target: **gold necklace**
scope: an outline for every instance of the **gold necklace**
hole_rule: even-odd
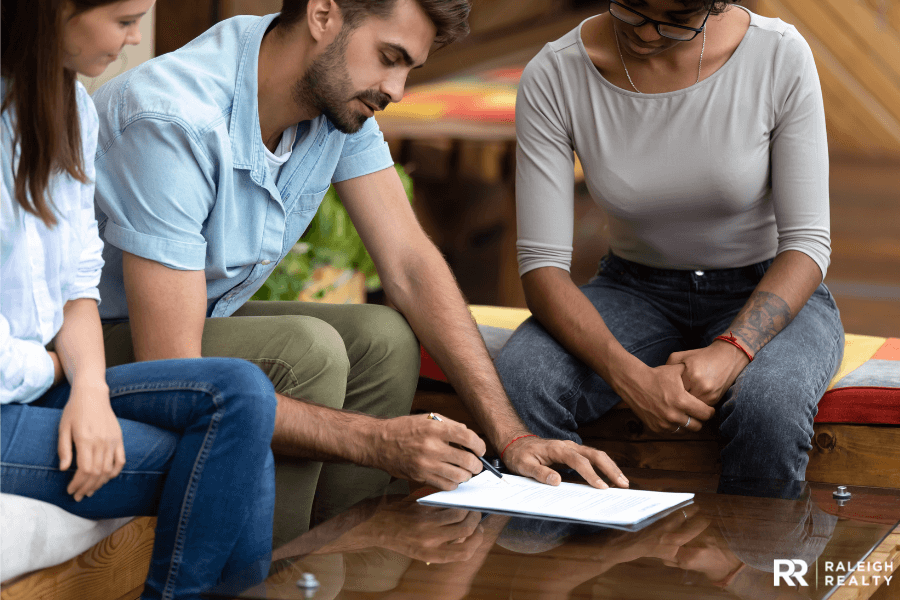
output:
[[[618,52],[624,69],[629,82],[637,93],[643,93],[637,89],[630,76],[621,51],[616,28],[614,22],[614,36]],[[699,83],[701,74],[703,53],[705,49],[706,33],[706,29],[704,26],[703,31],[703,38],[698,68],[697,78],[694,85]]]

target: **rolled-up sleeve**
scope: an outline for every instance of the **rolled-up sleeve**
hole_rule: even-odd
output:
[[[517,249],[520,275],[541,267],[551,266],[569,271],[571,263],[574,219],[574,161],[573,146],[557,94],[561,88],[558,75],[554,70],[554,56],[548,46],[530,62],[523,72],[516,101],[517,164],[516,179],[516,199],[518,232]]]
[[[128,125],[108,148],[97,157],[97,180],[96,203],[109,219],[104,232],[106,242],[122,250],[178,270],[204,270],[206,261],[206,241],[203,234],[203,227],[216,199],[215,167],[198,142],[182,126],[171,120],[143,117]],[[116,165],[105,169],[105,164]]]
[[[346,137],[338,164],[332,178],[332,183],[336,183],[350,179],[370,174],[390,167],[394,164],[387,144],[384,140],[383,135],[374,118],[369,118],[359,131]]]
[[[775,71],[780,78],[775,87],[776,124],[772,134],[772,194],[778,234],[778,254],[793,249],[807,254],[819,267],[824,280],[830,261],[829,169],[825,117],[821,88],[812,52],[806,42],[793,27],[788,27],[780,44],[775,59]]]
[[[79,95],[83,94],[84,98],[79,97],[79,106],[81,113],[84,164],[85,174],[89,180],[87,184],[80,186],[80,203],[78,204],[81,242],[81,251],[74,279],[66,291],[64,301],[86,298],[91,298],[100,302],[98,287],[104,262],[102,256],[103,243],[99,235],[94,206],[94,197],[96,172],[95,167],[95,155],[97,143],[98,119],[95,107],[83,87],[79,87]]]
[[[52,386],[54,377],[54,365],[46,349],[40,342],[18,339],[11,335],[9,321],[0,313],[0,375],[0,403],[28,403],[40,397]]]

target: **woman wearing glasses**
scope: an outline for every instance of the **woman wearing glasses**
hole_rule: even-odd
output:
[[[497,360],[497,368],[520,414],[537,435],[578,441],[577,426],[598,419],[622,399],[655,432],[697,431],[718,412],[715,424],[724,439],[722,462],[725,475],[804,479],[816,405],[842,358],[843,332],[835,302],[822,282],[829,262],[828,156],[821,91],[811,51],[794,27],[720,0],[612,0],[609,12],[587,19],[578,28],[543,49],[524,71],[517,102],[518,165],[517,170],[518,245],[520,272],[533,317],[518,329]],[[582,162],[588,191],[608,216],[610,250],[594,280],[578,289],[569,276],[573,234],[573,150]]]

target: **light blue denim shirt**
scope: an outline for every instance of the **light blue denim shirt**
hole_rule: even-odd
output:
[[[102,86],[93,96],[101,120],[96,165],[97,219],[105,242],[101,317],[108,320],[128,318],[121,270],[123,250],[179,270],[206,270],[208,317],[231,315],[254,294],[307,228],[331,183],[366,175],[394,165],[376,121],[370,118],[359,132],[349,135],[339,132],[324,115],[303,124],[291,156],[274,180],[268,168],[260,129],[257,97],[259,48],[266,29],[277,15],[262,17],[241,16],[224,21],[180,49],[139,65]]]

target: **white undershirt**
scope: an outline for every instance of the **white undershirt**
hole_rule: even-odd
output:
[[[298,126],[288,128],[284,131],[280,141],[274,153],[264,146],[266,160],[270,170],[273,179],[277,180],[281,167],[285,164],[292,154],[292,148],[296,139],[298,130]]]

